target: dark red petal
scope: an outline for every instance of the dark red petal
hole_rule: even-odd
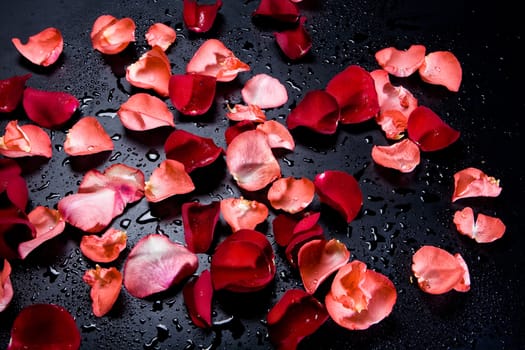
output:
[[[344,219],[349,223],[356,217],[360,210],[363,203],[362,193],[358,183],[353,176],[343,171],[333,170],[329,170],[315,176],[314,182],[320,201],[328,205],[343,215]]]
[[[286,247],[285,252],[286,257],[291,266],[295,268],[297,267],[298,257],[298,253],[303,246],[305,244],[315,239],[325,239],[322,227],[319,225],[314,225],[312,228],[301,231],[296,231],[293,235],[291,240]]]
[[[261,16],[270,17],[277,20],[285,22],[296,22],[299,17],[299,11],[297,7],[293,2],[286,0],[261,0],[257,8],[252,15],[255,16]]]
[[[278,245],[282,247],[286,247],[291,240],[293,236],[293,230],[297,224],[298,220],[290,215],[286,214],[279,214],[272,220],[272,227],[275,241]]]
[[[335,133],[340,118],[338,102],[332,95],[323,90],[314,90],[307,92],[305,96],[289,114],[286,122],[289,129],[294,129],[301,126],[305,127],[322,134],[331,134]]]
[[[21,169],[17,162],[11,159],[0,159],[0,194],[5,191],[7,199],[17,208],[24,213],[28,202],[28,192],[26,180],[21,175]],[[1,207],[4,207],[3,202]]]
[[[286,291],[279,301],[272,307],[267,316],[269,337],[272,343],[279,349],[295,349],[303,338],[314,333],[328,318],[328,314],[324,306],[316,299],[311,295],[299,289],[292,289]]]
[[[27,74],[22,76],[14,76],[8,79],[0,80],[0,112],[5,112],[5,113],[13,111],[19,104],[21,102],[26,81],[33,75]]]
[[[236,136],[245,131],[254,130],[256,129],[257,125],[257,124],[250,120],[243,120],[227,128],[225,132],[225,136],[226,144],[229,145]]]
[[[28,87],[24,90],[23,99],[23,106],[28,118],[41,127],[50,128],[58,127],[68,121],[79,107],[80,103],[75,97],[65,92],[45,91]]]
[[[379,112],[379,106],[377,93],[375,87],[374,81],[370,73],[359,66],[355,65],[351,65],[344,70],[333,77],[329,82],[326,88],[328,93],[335,97],[339,105],[341,115],[340,122],[344,124],[359,123],[372,118]]]
[[[50,304],[34,304],[24,308],[17,316],[13,324],[11,331],[11,338],[6,350],[16,350],[29,349],[48,350],[67,349],[74,350],[80,348],[81,336],[78,328],[72,315],[62,306]]]
[[[306,19],[305,17],[301,17],[298,24],[296,28],[279,32],[274,33],[277,43],[283,52],[288,58],[292,60],[296,60],[306,55],[310,50],[312,46],[312,40],[309,34],[306,30],[304,26]]]
[[[201,115],[207,112],[211,106],[215,96],[216,84],[216,78],[211,76],[199,74],[181,74],[179,75],[172,75],[169,84],[169,96],[175,108],[183,114],[192,116]]]
[[[197,327],[204,328],[211,328],[211,313],[213,290],[211,275],[210,270],[204,270],[199,277],[191,280],[183,287],[183,292],[184,302],[187,308],[192,321]]]
[[[0,264],[0,308],[0,312],[4,311],[8,306],[13,298],[14,292],[11,281],[10,276],[12,270],[9,262],[7,259],[3,259],[3,264],[4,265]],[[0,263],[2,262],[0,259]]]
[[[196,0],[184,0],[183,5],[183,19],[186,26],[189,30],[194,32],[201,33],[206,32],[210,30],[214,22],[218,12],[222,5],[222,1],[218,0],[213,4],[205,4],[199,5]]]
[[[456,141],[460,137],[460,132],[454,129],[444,122],[440,117],[427,107],[423,106],[419,106],[413,110],[409,117],[407,125],[408,137],[418,145],[422,151],[436,151],[445,148]]]
[[[211,138],[207,138],[196,135],[183,130],[175,130],[168,137],[164,145],[164,149],[166,154],[166,158],[176,160],[184,164],[186,171],[190,173],[197,168],[206,166],[214,162],[223,152],[222,148],[218,147]]]
[[[220,201],[213,201],[208,204],[204,204],[196,202],[192,202],[184,203],[181,207],[185,241],[189,250],[195,253],[206,253],[210,247],[213,240],[214,231],[220,215]]]

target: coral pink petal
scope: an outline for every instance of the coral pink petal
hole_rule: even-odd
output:
[[[10,277],[11,272],[12,270],[9,262],[7,259],[3,259],[3,264],[0,264],[0,312],[4,311],[8,306],[13,298],[14,292]]]
[[[210,328],[212,324],[211,320],[212,316],[211,310],[212,306],[213,290],[211,275],[210,270],[204,270],[198,277],[191,280],[183,287],[183,292],[184,302],[193,323],[200,328]]]
[[[211,138],[207,138],[196,135],[183,130],[174,130],[169,136],[165,142],[164,148],[167,158],[176,160],[184,164],[186,171],[189,173],[198,168],[204,167],[214,162],[223,152],[222,148],[218,147]]]
[[[466,207],[462,210],[456,211],[453,218],[453,221],[459,233],[467,236],[479,243],[490,243],[502,237],[505,233],[506,227],[502,221],[498,218],[479,213],[476,220],[474,220],[474,213],[471,207]]]
[[[326,91],[333,96],[337,100],[340,110],[340,122],[344,124],[359,123],[372,118],[379,112],[379,106],[377,94],[375,87],[374,80],[368,72],[359,66],[355,65],[351,65],[341,72],[335,75],[329,82],[326,87]]]
[[[23,94],[25,87],[26,81],[33,75],[29,74],[26,74],[22,76],[14,76],[7,79],[0,80],[0,113],[6,113],[11,112],[16,109],[22,100]]]
[[[396,110],[403,113],[408,117],[413,110],[417,107],[418,103],[417,99],[413,96],[411,92],[406,89],[402,86],[395,86],[389,82],[388,72],[381,70],[375,70],[370,73],[373,79],[378,97],[378,102],[380,107],[380,111],[383,112],[391,110]]]
[[[219,10],[222,6],[222,0],[216,0],[215,3],[205,4],[198,5],[197,0],[183,0],[183,19],[186,26],[190,31],[198,33],[204,33],[209,31],[213,25],[216,17]]]
[[[228,111],[226,115],[230,120],[235,121],[246,121],[263,122],[266,120],[266,116],[263,110],[259,106],[255,105],[245,105],[237,104],[232,108],[228,106]]]
[[[274,0],[261,0],[256,10],[252,14],[252,16],[261,16],[268,17],[284,22],[296,22],[299,17],[299,11],[297,7],[294,3],[290,1]]]
[[[73,317],[64,307],[52,304],[33,304],[22,309],[14,321],[11,331],[11,338],[6,350],[14,350],[31,349],[48,350],[65,349],[76,350],[80,349],[81,339],[81,335]]]
[[[271,148],[280,148],[289,150],[293,151],[295,147],[295,142],[292,136],[287,128],[282,124],[274,120],[270,120],[258,125],[256,129],[263,132],[267,135],[269,144]]]
[[[456,141],[460,137],[460,132],[454,129],[444,122],[440,117],[427,107],[419,106],[410,114],[407,125],[408,137],[419,146],[422,151],[428,152],[440,150],[447,147]]]
[[[372,159],[378,164],[384,167],[395,169],[403,173],[408,173],[413,171],[420,162],[420,152],[419,148],[415,143],[408,139],[405,139],[401,141],[388,146],[380,146],[374,145],[371,152]]]
[[[459,199],[473,197],[498,197],[502,190],[500,185],[500,181],[493,177],[486,174],[481,170],[473,167],[469,167],[459,171],[454,174],[454,192],[452,196],[452,202],[453,202]]]
[[[278,45],[282,51],[289,59],[293,60],[297,60],[301,58],[307,54],[311,49],[312,45],[312,41],[311,37],[305,28],[304,24],[306,21],[306,17],[300,17],[299,23],[295,28],[278,32],[274,32],[274,36]]]
[[[388,111],[381,112],[376,116],[375,121],[381,128],[384,132],[387,139],[394,140],[398,140],[402,138],[405,131],[406,131],[408,123],[408,116],[398,110],[386,110]]]
[[[298,252],[297,263],[303,284],[306,291],[311,294],[315,293],[320,284],[341,267],[347,264],[350,257],[350,253],[346,246],[341,242],[335,239],[327,240],[322,239],[320,240],[312,240],[302,245]]]
[[[91,116],[87,116],[82,118],[72,126],[69,130],[64,143],[64,151],[66,154],[74,156],[95,154],[106,151],[112,151],[114,148],[113,142],[96,117]]]
[[[305,96],[289,114],[286,122],[289,129],[294,129],[298,127],[305,127],[321,134],[332,134],[336,132],[340,116],[338,101],[330,94],[322,90],[314,90],[307,92]]]
[[[228,147],[226,153],[226,161],[228,169],[234,179],[240,187],[248,191],[256,191],[262,189],[281,176],[281,172],[279,164],[273,154],[268,141],[268,136],[263,132],[256,130],[244,132],[235,137]]]
[[[313,182],[306,178],[300,178],[289,177],[285,178],[281,178],[274,181],[268,191],[267,196],[268,199],[273,208],[278,210],[282,210],[291,214],[297,213],[305,209],[313,200],[315,193],[315,186]]]
[[[97,264],[95,269],[87,270],[83,276],[83,281],[91,287],[90,296],[92,300],[92,309],[94,316],[101,317],[105,315],[111,310],[119,295],[121,290],[123,279],[122,274],[115,267],[103,268],[98,265]]]
[[[419,73],[422,80],[428,83],[445,86],[449,91],[457,92],[461,84],[462,76],[462,69],[459,61],[454,54],[448,51],[437,51],[428,54],[425,58],[423,63],[419,69]]]
[[[226,144],[229,145],[235,137],[242,133],[243,132],[250,130],[255,130],[257,126],[258,125],[254,122],[250,120],[243,120],[227,128],[225,132],[225,136]]]
[[[26,58],[34,64],[46,67],[56,62],[61,54],[63,50],[64,41],[61,33],[57,28],[50,27],[32,36],[30,36],[26,44],[22,44],[19,38],[13,38],[12,42],[18,51]]]
[[[281,298],[270,310],[267,316],[269,337],[271,342],[278,349],[296,349],[302,339],[316,332],[329,317],[324,306],[316,299],[311,295],[299,289],[290,289],[285,292]]]
[[[129,293],[135,297],[140,298],[144,298],[150,295],[164,291],[188,278],[197,270],[198,264],[198,257],[181,244],[170,241],[168,237],[158,234],[150,234],[140,239],[133,248],[126,259],[124,267],[124,284]]]
[[[195,253],[206,253],[209,249],[213,241],[215,228],[220,216],[220,201],[213,201],[208,204],[204,204],[196,202],[192,202],[184,203],[181,208],[185,241],[188,249]]]
[[[38,90],[27,86],[23,95],[23,107],[29,119],[31,120],[41,127],[50,128],[54,128],[59,127],[68,121],[77,110],[81,103],[73,96],[64,92],[48,91]]]
[[[134,22],[131,18],[126,18],[118,19],[110,15],[101,15],[94,22],[90,36],[93,48],[104,54],[116,54],[122,52],[131,42],[135,41],[135,32],[136,26]]]
[[[220,211],[224,219],[231,228],[233,232],[243,229],[249,229],[253,230],[259,224],[265,221],[269,213],[268,208],[262,203],[253,200],[249,200],[242,198],[227,198],[220,201]]]
[[[117,259],[120,254],[126,247],[127,239],[127,235],[125,231],[114,229],[116,228],[110,228],[100,236],[96,235],[83,235],[80,244],[80,249],[83,255],[84,255],[89,259],[95,262],[104,263],[108,263]]]
[[[265,73],[261,73],[254,76],[247,81],[241,91],[244,102],[250,105],[256,105],[262,109],[275,108],[282,106],[288,101],[288,94],[285,86],[277,79]]]
[[[210,108],[214,100],[216,88],[216,81],[215,77],[201,74],[181,74],[171,76],[169,83],[169,93],[170,99],[176,109],[183,114],[193,116],[201,115],[207,112]]]
[[[126,80],[132,85],[139,88],[147,89],[151,89],[164,98],[169,96],[169,86],[171,74],[171,68],[169,60],[164,51],[160,47],[156,46],[150,50],[143,54],[137,61],[126,68]]]
[[[175,42],[176,38],[176,33],[174,29],[167,25],[163,23],[153,23],[148,29],[145,35],[146,40],[148,44],[152,47],[156,46],[160,47],[164,52]]]
[[[425,292],[431,294],[444,294],[454,289],[460,291],[468,291],[470,283],[467,266],[459,254],[455,256],[440,248],[426,245],[420,248],[412,257],[412,271],[417,279],[419,287]]]
[[[130,130],[140,131],[149,130],[165,126],[175,127],[174,118],[166,103],[159,98],[145,93],[136,93],[129,98],[126,102],[122,104],[117,112],[117,114],[123,126]]]
[[[375,55],[376,60],[383,69],[389,73],[397,77],[407,77],[417,71],[423,63],[425,59],[426,48],[422,45],[412,45],[406,50],[400,50],[393,47],[389,47],[379,50]]]
[[[301,248],[305,244],[310,241],[315,240],[325,239],[321,226],[316,225],[311,228],[306,230],[294,232],[292,238],[288,244],[285,249],[285,255],[289,263],[293,268],[297,268],[298,258],[298,253]]]
[[[195,189],[192,179],[186,171],[183,163],[171,159],[163,160],[158,167],[154,169],[150,177],[145,186],[145,196],[148,202],[158,202],[175,195],[189,193]]]
[[[42,156],[47,158],[51,158],[52,152],[51,140],[48,134],[38,126],[30,124],[20,126],[16,120],[13,120],[7,123],[4,136],[0,136],[0,154],[11,158],[15,158],[31,156]]]
[[[27,255],[43,243],[57,236],[63,232],[65,228],[65,221],[57,210],[42,206],[36,206],[28,215],[29,222],[36,228],[36,235],[34,239],[20,243],[18,247],[18,251],[21,259],[25,259]]]
[[[328,170],[317,175],[314,180],[317,193],[321,202],[326,204],[339,212],[349,224],[358,214],[362,206],[363,202],[362,193],[358,183],[353,176],[344,171],[334,170]]]

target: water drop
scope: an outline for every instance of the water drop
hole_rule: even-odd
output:
[[[104,109],[106,110],[101,110],[95,113],[96,116],[98,117],[115,118],[117,115],[117,111],[113,109]]]
[[[158,151],[154,149],[149,149],[146,154],[146,158],[150,161],[153,162],[157,161],[160,157],[160,155]]]
[[[158,300],[155,300],[152,305],[152,311],[160,311],[164,308],[163,307],[162,301]]]
[[[182,332],[183,328],[178,319],[179,318],[174,318],[172,321],[172,322],[175,326],[176,330],[180,332],[181,330]]]
[[[96,330],[100,330],[95,323],[91,323],[91,324],[82,325],[81,327],[83,332],[91,332]]]
[[[286,83],[293,89],[297,91],[301,92],[302,90],[295,82],[290,79],[289,79],[285,81],[287,82]]]
[[[125,229],[126,229],[130,226],[131,222],[131,220],[129,219],[124,219],[120,221],[120,226]]]
[[[45,277],[49,277],[50,282],[52,283],[53,282],[57,279],[60,274],[60,272],[56,270],[53,266],[48,266],[47,270],[44,274]]]
[[[369,135],[370,136],[366,136],[364,139],[367,144],[372,144],[373,142],[373,137]]]
[[[158,221],[158,218],[152,215],[151,211],[148,210],[139,216],[136,220],[137,223],[142,224],[146,224],[152,222]]]
[[[307,157],[303,158],[303,162],[313,164],[314,162],[314,160],[310,158],[305,158]]]
[[[158,340],[162,342],[163,341],[165,340],[170,336],[168,327],[163,324],[159,324],[156,326],[157,332],[157,336]]]
[[[158,338],[157,337],[153,337],[149,342],[144,343],[144,349],[148,349],[146,350],[152,349],[156,346],[158,342]]]
[[[285,157],[283,157],[283,161],[290,167],[293,167],[294,165],[294,161],[289,159]]]
[[[111,138],[113,141],[117,141],[121,139],[122,137],[122,135],[117,133],[115,135],[114,133],[111,137]]]
[[[122,154],[122,153],[118,151],[108,159],[110,160],[108,161],[111,161],[112,162],[117,160]]]
[[[37,191],[41,191],[48,187],[50,185],[50,181],[46,181],[45,183],[33,191],[31,192]]]
[[[368,195],[367,198],[369,201],[374,202],[383,201],[384,199],[384,198],[380,196],[376,196]]]
[[[112,102],[113,98],[113,93],[114,95],[115,88],[111,88],[109,91],[107,99],[108,102]]]
[[[195,343],[190,339],[189,339],[185,342],[187,343],[185,347],[182,349],[187,350],[193,350],[195,347]]]

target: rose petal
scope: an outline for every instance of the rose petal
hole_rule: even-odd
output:
[[[21,101],[23,96],[23,90],[24,92],[26,81],[32,76],[30,73],[22,76],[14,76],[7,79],[0,80],[0,113],[6,113],[11,112],[17,108]]]
[[[285,249],[285,255],[289,263],[293,268],[297,268],[298,254],[301,248],[308,242],[315,240],[324,239],[323,228],[317,224],[312,227],[305,230],[298,230],[296,225],[290,241]]]
[[[5,203],[2,200],[0,210],[0,259],[13,259],[20,258],[20,256],[17,249],[20,243],[33,239],[36,235],[36,230],[27,217],[28,216],[10,203]]]
[[[315,186],[313,182],[306,178],[301,178],[297,179],[293,177],[288,177],[284,178],[280,178],[273,182],[267,193],[267,198],[274,209],[281,210],[293,214],[297,213],[305,209],[313,200],[315,193]]]
[[[422,45],[412,45],[406,50],[400,50],[394,47],[389,47],[379,50],[375,55],[376,60],[383,69],[389,73],[397,77],[408,77],[420,68],[425,59],[426,48]]]
[[[257,126],[253,121],[249,120],[244,120],[227,128],[225,132],[225,136],[226,144],[229,145],[235,137],[239,135],[241,133],[250,130],[255,130]]]
[[[183,292],[184,302],[193,323],[200,328],[211,328],[211,311],[213,292],[211,274],[209,270],[204,270],[198,277],[189,281],[183,288]]]
[[[14,293],[10,277],[11,271],[11,267],[7,259],[3,259],[3,265],[1,265],[0,274],[0,312],[4,311],[9,305],[13,297]]]
[[[121,122],[127,129],[139,131],[149,130],[165,126],[175,127],[173,115],[164,101],[163,101],[157,97],[144,93],[136,93],[129,98],[126,102],[122,104],[117,112],[117,114]]]
[[[112,151],[114,148],[113,142],[96,117],[91,116],[87,116],[82,118],[72,126],[69,130],[64,143],[64,152],[69,155],[75,156],[84,155],[89,155],[107,151]]]
[[[243,229],[248,229],[253,230],[259,224],[265,221],[269,212],[267,207],[262,203],[253,200],[249,200],[242,198],[227,198],[220,201],[220,211],[224,219],[231,228],[233,232]]]
[[[191,178],[186,171],[183,163],[171,159],[163,160],[158,167],[154,169],[149,179],[145,185],[145,195],[148,202],[158,202],[175,195],[188,193],[194,190],[195,187]]]
[[[252,16],[261,16],[270,17],[277,20],[284,22],[296,22],[299,17],[299,11],[297,7],[294,3],[290,1],[272,0],[261,0],[256,10],[252,14]]]
[[[172,75],[169,82],[169,93],[170,99],[176,109],[183,114],[193,116],[201,115],[207,112],[210,108],[214,100],[216,88],[216,80],[214,77],[201,74],[183,74],[179,75]]]
[[[244,102],[250,105],[256,105],[263,109],[274,108],[280,107],[286,103],[288,99],[288,96],[286,88],[279,80],[265,73],[261,73],[254,76],[247,81],[241,91]]]
[[[322,134],[332,134],[336,131],[340,117],[339,105],[335,97],[323,90],[314,90],[307,92],[305,96],[289,114],[286,121],[289,129],[294,129],[300,126],[305,127]]]
[[[307,232],[312,231],[318,234],[323,232],[322,228],[317,223],[320,217],[320,212],[315,213],[309,212],[304,214],[300,219],[284,214],[278,214],[274,219],[272,223],[274,236],[276,243],[282,247],[288,246],[296,234],[297,235]]]
[[[183,19],[186,26],[188,30],[199,33],[203,33],[209,31],[213,25],[216,17],[219,10],[222,6],[222,0],[216,0],[215,3],[199,5],[196,0],[183,0]]]
[[[135,41],[135,32],[136,26],[134,22],[131,18],[126,18],[118,19],[111,15],[101,15],[94,22],[90,36],[93,48],[104,54],[116,54],[122,52],[131,42]]]
[[[65,222],[58,211],[54,209],[42,206],[36,206],[28,215],[28,219],[35,228],[36,232],[35,238],[31,240],[20,243],[18,247],[18,251],[21,259],[25,259],[27,255],[43,243],[57,236],[63,232],[65,228]]]
[[[437,51],[428,54],[419,68],[419,73],[422,80],[428,83],[445,86],[449,91],[458,92],[462,78],[462,69],[459,61],[454,54],[448,51]]]
[[[106,268],[102,268],[97,264],[95,269],[87,270],[83,276],[83,281],[91,287],[90,296],[92,300],[92,306],[93,314],[98,317],[101,317],[107,314],[111,309],[118,298],[122,285],[123,278],[121,273],[114,267]]]
[[[148,44],[152,47],[156,46],[160,47],[164,52],[175,42],[176,38],[176,33],[174,29],[167,25],[162,23],[155,23],[149,27],[145,35],[146,40]]]
[[[413,171],[420,162],[420,154],[419,147],[413,142],[408,139],[405,139],[401,141],[388,146],[381,146],[373,145],[371,153],[372,159],[378,164],[384,167],[395,169],[403,173],[408,173]]]
[[[237,121],[246,121],[263,122],[266,120],[266,116],[264,112],[259,106],[251,104],[246,106],[246,105],[235,104],[233,108],[228,107],[228,111],[226,115],[230,120]]]
[[[28,124],[20,126],[16,120],[12,120],[6,124],[5,132],[4,136],[0,136],[0,154],[4,156],[14,158],[32,156],[42,156],[50,159],[52,155],[52,149],[50,137],[46,132],[39,127],[35,125]]]
[[[12,42],[20,54],[36,65],[40,65],[46,67],[56,62],[63,50],[63,38],[61,33],[57,28],[49,27],[34,35],[30,36],[26,44],[22,44],[19,38],[12,38]]]
[[[497,179],[484,173],[483,171],[473,167],[469,167],[459,171],[454,174],[454,192],[452,196],[452,202],[453,202],[459,199],[473,197],[498,197],[502,190],[500,186],[500,181]]]
[[[460,132],[454,129],[444,122],[440,117],[427,107],[419,106],[410,114],[407,125],[408,137],[419,146],[422,151],[428,152],[440,150],[447,147],[456,141],[460,137]]]
[[[169,60],[164,51],[159,46],[154,46],[153,48],[142,55],[137,61],[126,68],[126,80],[132,85],[139,88],[147,89],[151,89],[161,96],[165,97],[169,97],[169,85],[171,74],[171,68]]]
[[[127,236],[126,232],[122,230],[118,230],[114,228],[109,228],[102,236],[94,235],[83,235],[80,244],[80,249],[83,255],[84,255],[89,259],[95,262],[104,263],[108,263],[116,260],[121,252],[126,248]]]
[[[381,112],[376,116],[375,121],[381,128],[385,133],[386,138],[392,140],[398,140],[402,138],[405,131],[406,131],[408,122],[408,116],[398,110],[386,110],[388,111]]]
[[[135,297],[140,298],[144,298],[150,295],[164,291],[179,283],[193,274],[197,270],[198,264],[198,260],[197,256],[182,245],[178,243],[171,242],[168,237],[158,234],[149,234],[139,240],[128,255],[124,267],[124,284],[129,293]]]
[[[307,54],[310,50],[312,46],[312,40],[309,34],[306,30],[304,26],[306,19],[305,17],[300,17],[298,25],[295,28],[278,32],[274,32],[274,36],[278,45],[283,52],[289,59],[293,60],[297,60],[301,58]]]
[[[292,136],[287,128],[282,124],[274,120],[269,120],[257,125],[256,129],[263,132],[267,135],[268,139],[269,146],[272,148],[281,148],[293,151],[295,147],[295,142]]]
[[[193,202],[184,203],[181,207],[185,241],[189,250],[195,253],[206,253],[209,249],[213,240],[215,228],[220,216],[220,201],[213,201],[208,204]]]
[[[22,170],[15,160],[3,158],[5,159],[0,159],[0,194],[5,193],[6,194],[5,198],[11,202],[16,208],[24,213],[28,202],[28,193],[27,184],[24,178],[21,176]]]
[[[505,233],[506,227],[502,221],[498,218],[479,213],[476,220],[474,220],[474,213],[471,207],[466,207],[462,210],[456,211],[453,218],[453,221],[459,233],[467,236],[479,243],[490,243],[502,237]]]
[[[50,128],[58,128],[69,120],[81,104],[74,96],[64,92],[47,91],[39,90],[27,86],[23,95],[23,107],[29,119],[31,120],[41,127]]]

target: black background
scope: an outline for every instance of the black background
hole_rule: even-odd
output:
[[[39,204],[53,207],[65,194],[75,192],[84,172],[94,167],[101,170],[118,161],[141,169],[147,178],[164,157],[162,144],[172,129],[138,132],[125,131],[114,112],[135,91],[124,79],[125,68],[148,49],[143,35],[153,22],[163,22],[177,29],[177,42],[167,51],[174,73],[182,73],[193,53],[206,38],[218,38],[252,69],[230,83],[219,83],[215,105],[205,116],[186,118],[173,109],[176,127],[211,138],[225,148],[226,104],[241,102],[240,90],[247,79],[260,72],[275,76],[288,88],[289,100],[285,106],[267,112],[267,117],[284,123],[288,113],[309,90],[323,88],[332,77],[352,63],[371,71],[378,68],[373,53],[389,45],[402,49],[416,43],[425,45],[428,51],[449,50],[457,56],[463,66],[463,81],[458,93],[424,83],[416,76],[391,80],[408,88],[424,106],[428,106],[462,134],[458,142],[443,151],[423,154],[421,164],[411,174],[402,174],[375,166],[369,155],[372,145],[388,143],[374,122],[340,127],[335,135],[327,137],[299,130],[293,133],[298,147],[292,152],[277,152],[283,175],[312,178],[326,169],[346,170],[358,179],[365,197],[362,212],[349,226],[330,209],[315,201],[309,209],[322,211],[321,222],[327,238],[336,238],[346,243],[354,258],[365,262],[369,267],[385,274],[395,283],[399,297],[390,317],[364,331],[347,331],[329,320],[318,331],[301,343],[300,349],[445,349],[515,349],[524,347],[523,255],[524,239],[523,211],[524,177],[520,140],[524,107],[521,83],[523,76],[519,52],[523,40],[516,5],[505,4],[475,5],[462,1],[388,1],[304,0],[299,6],[314,44],[310,53],[298,62],[291,62],[282,55],[271,33],[285,28],[277,23],[250,17],[259,1],[225,1],[213,29],[206,34],[189,33],[182,23],[182,1],[68,1],[60,0],[0,2],[0,79],[32,72],[28,86],[53,91],[68,91],[82,102],[71,123],[86,115],[97,115],[110,136],[114,136],[115,151],[88,157],[68,158],[61,148],[65,138],[64,130],[50,132],[54,153],[51,159],[18,159],[30,189],[30,209]],[[76,319],[82,335],[82,349],[271,348],[264,321],[267,312],[287,289],[302,287],[298,272],[290,268],[275,243],[277,270],[276,281],[261,292],[244,295],[217,292],[213,302],[215,328],[209,332],[192,326],[183,303],[180,287],[143,300],[131,297],[124,288],[113,310],[101,319],[92,316],[89,288],[81,279],[85,270],[95,266],[78,251],[80,232],[68,227],[63,234],[41,246],[24,261],[13,261],[12,283],[16,292],[11,304],[0,316],[0,347],[6,348],[12,322],[23,307],[35,303],[57,303],[67,308]],[[126,255],[138,239],[148,233],[163,232],[173,240],[184,242],[179,205],[194,198],[204,202],[235,196],[264,200],[263,194],[242,193],[225,170],[223,158],[192,174],[197,190],[151,206],[143,199],[115,220],[113,226],[125,225],[129,236],[128,247],[114,265],[121,269]],[[437,245],[453,253],[460,252],[469,266],[472,285],[468,293],[451,292],[440,296],[425,295],[410,279],[411,255],[423,244]],[[135,19],[137,41],[119,55],[104,56],[92,49],[89,36],[94,20],[103,13]],[[10,39],[17,36],[23,40],[51,25],[61,30],[66,44],[58,63],[46,68],[35,66],[18,54]],[[479,244],[457,233],[452,222],[453,212],[467,205],[486,214],[500,217],[508,225],[504,238],[489,244]],[[454,172],[469,166],[477,167],[501,180],[502,194],[497,198],[475,198],[451,203]],[[1,130],[10,119],[29,122],[21,108],[0,118]],[[271,227],[274,211],[265,223],[257,227],[273,242]],[[218,241],[230,233],[222,220],[217,230]],[[201,254],[199,272],[209,266],[208,255]],[[315,295],[322,300],[326,285]]]

